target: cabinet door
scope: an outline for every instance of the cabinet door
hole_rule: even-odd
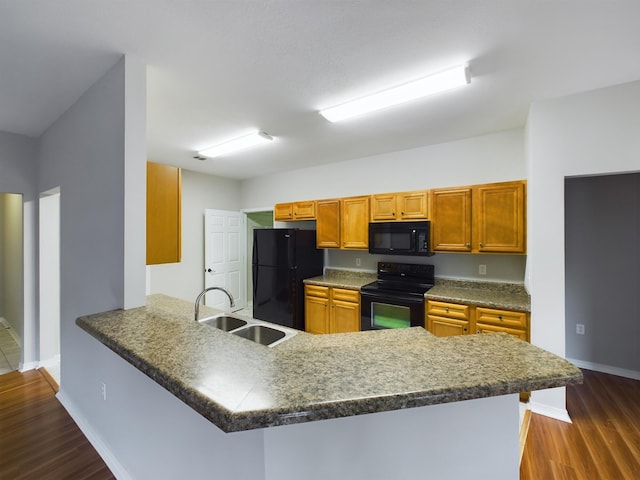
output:
[[[372,195],[371,200],[371,221],[391,221],[396,220],[396,201],[397,197],[396,194],[378,194],[376,195]]]
[[[316,211],[315,213],[316,201],[306,201],[304,202],[297,202],[293,204],[293,218],[296,220],[312,220],[316,218]]]
[[[313,287],[317,292],[324,288],[325,296],[316,296],[307,294],[305,297],[305,330],[310,333],[317,334],[324,334],[329,333],[329,308],[328,287]]]
[[[360,307],[359,303],[347,302],[339,300],[334,300],[331,309],[331,314],[330,333],[344,333],[360,331]]]
[[[146,265],[181,262],[181,169],[171,166],[147,162],[146,256]]]
[[[428,219],[428,208],[429,198],[428,191],[419,191],[417,192],[406,192],[398,195],[398,209],[400,218],[404,220],[421,220]]]
[[[427,318],[427,330],[431,333],[439,337],[459,335],[467,334],[469,330],[469,322],[448,318],[440,317],[429,315]]]
[[[340,200],[336,199],[331,200],[323,200],[317,201],[316,208],[316,222],[317,248],[340,248]]]
[[[346,198],[341,200],[341,220],[340,224],[342,241],[341,248],[348,249],[368,249],[368,234],[369,212],[369,196],[357,197]]]
[[[525,182],[519,181],[476,186],[474,190],[474,250],[481,252],[525,253]]]
[[[431,208],[432,212],[432,223],[431,227],[432,237],[432,249],[436,251],[471,252],[471,222],[472,218],[471,201],[471,188],[462,188],[460,189],[444,189],[432,190]]]
[[[274,219],[277,221],[289,221],[293,220],[293,203],[282,203],[274,205]]]

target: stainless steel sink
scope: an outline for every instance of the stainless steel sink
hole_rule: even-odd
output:
[[[227,332],[233,330],[246,326],[248,322],[242,319],[233,316],[225,315],[219,315],[214,317],[206,319],[200,321],[200,323],[208,325],[219,329]]]
[[[252,325],[232,332],[230,333],[266,346],[271,345],[285,337],[286,332],[263,325]]]

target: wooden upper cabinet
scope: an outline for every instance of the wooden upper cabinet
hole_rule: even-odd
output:
[[[371,196],[371,221],[420,220],[425,220],[429,218],[429,191],[416,191],[414,192],[407,192],[384,194],[376,194]]]
[[[368,231],[370,200],[370,196],[360,196],[341,199],[341,213],[340,217],[341,239],[341,248],[346,249],[368,249]]]
[[[393,221],[397,219],[396,194],[392,193],[390,194],[376,194],[371,196],[371,221]]]
[[[181,169],[174,167],[151,162],[147,162],[147,184],[146,261],[147,265],[181,262]]]
[[[474,209],[474,250],[481,252],[525,253],[525,193],[526,183],[521,181],[474,186]]]
[[[329,200],[318,200],[316,203],[316,240],[317,248],[340,248],[340,209],[341,203],[339,199],[331,199]]]
[[[526,181],[515,181],[448,189],[437,189],[431,191],[432,227],[432,247],[434,251],[486,253],[526,253],[525,213]]]
[[[316,216],[316,201],[304,201],[302,202],[286,203],[276,204],[274,208],[274,220],[279,221],[315,220]]]
[[[274,209],[274,220],[279,221],[293,221],[293,203],[281,203],[279,204],[275,204]]]
[[[398,195],[398,199],[400,219],[405,220],[425,220],[429,218],[429,191],[417,191],[415,192],[405,192]]]
[[[471,242],[472,202],[471,188],[465,188],[441,189],[431,190],[431,196],[432,224],[431,222],[432,250],[437,251],[464,252],[471,252],[472,248]]]

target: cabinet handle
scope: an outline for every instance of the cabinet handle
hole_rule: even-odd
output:
[[[464,332],[467,332],[467,328],[465,326],[463,329]]]
[[[484,245],[481,241],[479,244],[480,247],[484,247]]]
[[[449,313],[449,307],[445,307],[445,312],[448,313]]]
[[[503,321],[503,316],[501,315],[499,315],[498,318],[500,321]]]
[[[405,215],[405,212],[401,212],[401,215]]]
[[[469,248],[471,247],[471,244],[470,243],[466,243],[466,247]]]
[[[479,334],[481,333],[481,331],[479,328],[476,333]]]

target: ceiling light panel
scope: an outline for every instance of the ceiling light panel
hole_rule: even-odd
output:
[[[447,70],[384,90],[377,93],[326,109],[320,110],[320,114],[331,122],[336,122],[410,101],[469,84],[470,80],[468,65],[461,65]]]
[[[198,154],[205,157],[215,157],[224,155],[255,146],[272,142],[273,141],[273,137],[261,131],[256,131],[251,133],[225,141],[197,152]]]

